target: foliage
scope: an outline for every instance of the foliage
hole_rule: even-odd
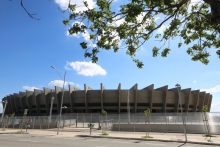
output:
[[[205,134],[207,135],[202,135],[202,137],[217,137],[209,134]]]
[[[144,112],[145,116],[149,116],[151,113],[151,112],[150,108],[146,109]]]
[[[100,135],[104,136],[108,136],[110,134],[104,133]]]
[[[204,112],[207,112],[208,110],[208,106],[206,105],[205,104],[202,108],[203,113]]]
[[[140,138],[154,138],[151,136],[143,136]]]
[[[106,116],[107,114],[107,112],[106,111],[102,109],[102,114],[101,112],[102,116]]]
[[[13,118],[15,114],[16,113],[11,113],[13,114],[10,114],[9,118]]]
[[[4,118],[6,120],[8,120],[9,116],[8,118],[8,115],[5,115]]]
[[[102,122],[102,134],[108,134],[106,133],[107,127],[107,112],[106,111],[102,109],[101,115],[104,116],[105,116],[105,127],[103,127],[103,119]]]
[[[144,112],[145,118],[145,126],[146,124],[146,117],[148,117],[148,126],[150,122],[149,121],[149,116],[151,113],[151,111],[149,107],[148,110],[147,108]],[[145,138],[150,138],[149,133],[149,125],[146,129],[145,127],[146,134]],[[148,128],[148,129],[147,130],[147,128]]]
[[[126,52],[136,64],[138,68],[142,68],[144,64],[139,60],[135,58],[137,51],[146,43],[151,39],[155,38],[164,43],[161,47],[155,46],[152,50],[153,57],[160,55],[165,58],[170,52],[170,42],[173,38],[180,37],[180,41],[178,44],[179,49],[184,44],[188,45],[187,53],[191,56],[193,61],[200,61],[205,64],[209,63],[208,56],[209,58],[211,49],[215,49],[218,56],[220,59],[220,41],[218,40],[220,31],[220,0],[203,0],[193,5],[190,4],[190,0],[132,0],[127,3],[120,6],[120,10],[117,12],[112,10],[113,0],[96,0],[97,8],[89,8],[88,3],[84,0],[84,5],[88,9],[83,11],[78,12],[75,4],[69,4],[68,8],[70,13],[69,17],[62,22],[66,25],[70,25],[72,23],[68,31],[70,35],[81,33],[90,33],[87,41],[80,43],[81,47],[86,50],[84,56],[91,58],[93,63],[97,63],[98,59],[97,55],[101,49],[119,51],[117,50],[126,48]],[[162,34],[158,34],[158,28],[167,26]],[[95,43],[95,45],[91,47],[90,43]],[[157,18],[163,18],[159,22]]]

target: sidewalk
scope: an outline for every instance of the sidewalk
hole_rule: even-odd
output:
[[[36,129],[28,129],[28,134],[32,135],[41,136],[51,136],[52,138],[63,137],[68,137],[66,138],[73,137],[77,137],[75,136],[82,137],[86,137],[103,138],[122,139],[143,140],[153,141],[174,142],[181,142],[181,143],[185,142],[185,138],[184,134],[178,133],[158,133],[150,132],[150,136],[154,137],[152,138],[143,139],[142,136],[144,136],[147,134],[144,132],[127,132],[109,131],[105,132],[109,134],[108,136],[103,136],[101,130],[95,130],[97,129],[92,130],[92,134],[90,137],[90,130],[87,128],[60,128],[60,131],[58,136],[57,133],[57,129],[48,129],[44,130]],[[220,135],[213,135],[216,137],[209,138],[201,137],[205,134],[187,134],[187,142],[190,143],[200,144],[211,145],[215,145],[220,146]],[[6,129],[6,131],[4,131],[0,130],[0,135],[3,134],[9,134],[14,133],[12,134],[17,134],[18,131],[22,131],[20,129]],[[23,129],[24,133],[27,130]]]

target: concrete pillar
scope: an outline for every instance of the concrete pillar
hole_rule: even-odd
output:
[[[188,113],[189,105],[190,100],[191,96],[191,88],[186,88],[188,89],[182,89],[181,91],[185,93],[185,112]]]
[[[142,89],[143,90],[149,90],[149,107],[152,112],[152,108],[153,102],[152,104],[153,100],[152,102],[153,97],[154,85],[155,84],[152,84]]]
[[[100,95],[101,101],[101,110],[104,110],[103,100],[104,102],[103,98],[104,99],[103,95],[103,91],[105,88],[103,84],[101,82],[101,86],[100,84],[101,92],[100,90],[101,94],[101,97]]]
[[[73,86],[69,85],[69,97],[70,101],[71,113],[73,113],[74,107],[74,96],[73,91],[78,90],[79,90],[79,89]]]
[[[120,108],[121,110],[120,105],[120,101],[121,103],[120,99],[120,95],[121,87],[121,83],[119,83],[118,88],[118,112],[120,115]]]
[[[10,96],[7,96],[6,98],[8,103],[7,106],[8,110],[8,114],[11,114],[13,109],[12,106],[12,105],[11,101]]]
[[[205,96],[204,105],[207,105],[208,107],[209,96],[210,98],[210,93],[206,93]]]
[[[17,95],[18,99],[19,107],[20,105],[19,110],[19,114],[22,114],[22,107],[21,96],[19,92]]]
[[[11,110],[10,114],[14,113],[16,110],[15,110],[14,97],[13,95],[9,95],[9,97],[11,105]]]
[[[16,110],[15,115],[16,113],[16,115],[21,113],[20,110],[21,105],[20,101],[20,97],[18,93],[14,93],[15,102]]]
[[[24,92],[19,92],[21,103],[22,107],[21,111],[22,115],[23,115],[25,108],[25,107],[27,104],[26,93]]]
[[[14,95],[10,95],[11,99],[12,106],[13,110],[12,108],[12,113],[15,113],[16,112],[15,99]]]
[[[138,112],[137,111],[137,94],[138,84],[136,83],[135,85],[130,88],[130,90],[133,90],[134,92],[134,113]]]
[[[28,103],[28,114],[31,115],[32,115],[32,108],[33,102],[32,101],[33,91],[30,91],[26,90],[26,95]]]
[[[166,111],[167,97],[168,85],[166,85],[164,86],[156,89],[154,90],[158,90],[163,91],[163,112],[167,112]]]
[[[206,92],[200,92],[199,95],[199,112],[202,112],[202,109],[204,105],[205,95]]]
[[[34,89],[34,94],[33,95],[36,103],[37,115],[40,115],[40,107],[41,95],[42,91],[37,89]],[[46,104],[45,103],[45,105],[46,105]]]
[[[45,103],[46,107],[47,115],[49,115],[50,111],[51,98],[54,97],[54,102],[56,98],[57,106],[57,114],[59,110],[58,108],[57,95],[58,94],[53,95],[52,93],[52,89],[46,88],[44,86],[43,90],[43,93],[41,93],[41,97],[39,98],[42,99],[38,102],[41,102],[39,104],[43,103],[41,104]],[[43,98],[45,101],[44,103],[42,100]],[[57,92],[60,90],[58,87]]]
[[[55,87],[55,95],[54,99],[56,99],[57,103],[57,109],[58,115],[60,113],[61,101],[62,94],[62,90],[63,88],[56,86]],[[58,95],[61,91],[61,97],[58,97]]]
[[[169,89],[169,91],[171,91],[175,92],[175,105],[174,112],[178,112],[179,108],[179,101],[178,88],[177,87],[175,88]],[[179,90],[181,91],[181,87]]]
[[[211,94],[208,102],[208,112],[210,112],[212,100],[212,96]]]
[[[85,110],[87,114],[88,110],[88,106],[87,93],[88,90],[92,90],[93,89],[88,86],[89,85],[84,84],[84,88],[85,96]]]
[[[199,104],[199,94],[200,90],[195,90],[191,91],[191,94],[193,94],[193,112],[197,112],[198,102]]]

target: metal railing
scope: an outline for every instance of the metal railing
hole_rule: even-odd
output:
[[[140,131],[139,127],[143,127],[145,123],[145,117],[143,113],[130,114],[130,117],[128,117],[128,114],[108,114],[103,117],[98,113],[89,114],[89,113],[73,113],[69,114],[63,114],[61,120],[60,127],[87,127],[90,123],[94,124],[94,128],[101,128],[101,122],[105,122],[107,120],[109,124],[113,125],[113,131],[115,126],[117,126],[116,131],[123,131],[123,127],[127,125],[127,131],[135,132],[136,131]],[[4,121],[6,123],[5,128],[21,128],[22,121],[30,123],[30,129],[44,129],[53,128],[57,127],[58,115],[51,115],[51,123],[48,116],[28,116],[27,115],[25,119],[19,115]],[[157,126],[164,128],[160,132],[172,130],[175,132],[175,127],[182,127],[182,118],[181,113],[152,113],[149,117],[150,124],[152,128],[151,130],[159,131]],[[187,128],[187,132],[189,132],[197,127],[203,129],[204,123],[203,117],[202,117],[204,113],[200,112],[192,113],[184,113]],[[209,123],[211,134],[220,134],[220,113],[208,112],[207,117]],[[195,130],[194,133],[200,133]],[[155,130],[154,127],[157,127]]]

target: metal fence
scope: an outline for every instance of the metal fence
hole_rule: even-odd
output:
[[[60,127],[87,127],[90,123],[94,124],[94,128],[106,127],[110,130],[117,131],[131,131],[133,132],[144,131],[146,120],[146,118],[143,113],[129,114],[131,115],[125,114],[107,114],[106,116],[102,116],[96,113],[94,114],[84,113],[86,114],[80,113],[76,113],[72,114],[63,114],[60,123]],[[151,131],[162,132],[179,132],[183,131],[183,122],[181,113],[152,113],[149,117],[149,122]],[[21,128],[23,123],[29,122],[30,126],[30,129],[41,129],[56,128],[58,125],[59,115],[52,115],[50,122],[48,116],[26,116],[26,118],[16,116],[12,118],[8,119],[5,128]],[[204,124],[204,116],[203,118],[204,113],[197,112],[195,113],[184,113],[185,123],[188,133],[205,133]],[[207,118],[211,133],[214,134],[220,134],[220,113],[213,113],[209,112],[211,113],[207,113]]]

